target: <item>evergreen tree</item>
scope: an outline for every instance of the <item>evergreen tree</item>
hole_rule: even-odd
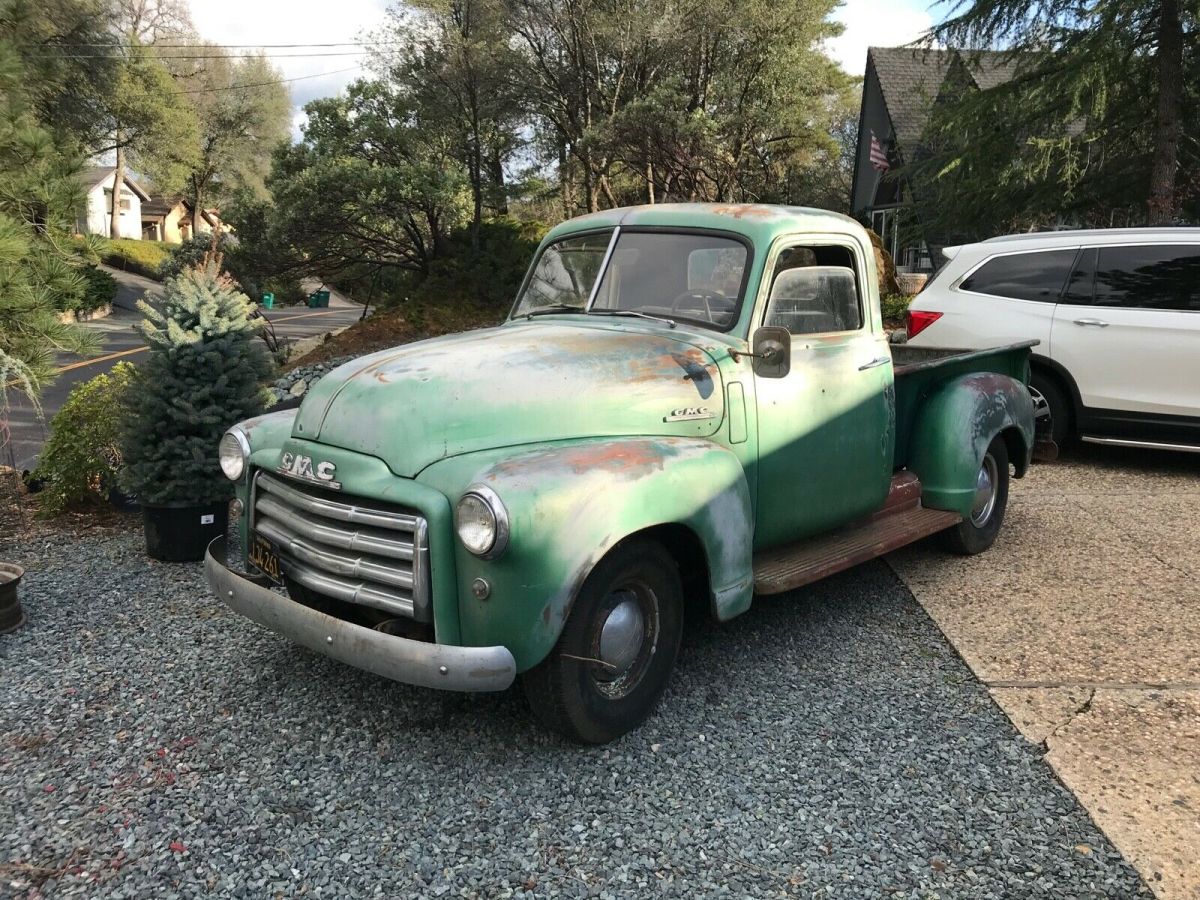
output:
[[[39,121],[34,97],[29,93],[31,72],[24,63],[9,31],[0,27],[0,447],[5,443],[9,388],[24,396],[36,408],[41,389],[55,375],[57,351],[89,352],[97,346],[94,336],[77,326],[60,324],[57,314],[76,305],[88,288],[80,265],[95,252],[90,243],[71,239],[69,232],[82,199],[75,176],[79,163],[56,136]]]
[[[199,505],[222,500],[231,494],[230,485],[221,473],[217,456],[218,440],[231,424],[262,413],[264,394],[260,384],[270,370],[270,361],[251,315],[254,305],[221,270],[219,255],[212,253],[203,262],[167,282],[162,300],[155,307],[143,301],[138,305],[146,317],[139,328],[151,351],[140,365],[129,393],[129,409],[123,436],[123,454],[127,484],[145,503]]]
[[[931,38],[950,46],[1001,51],[1015,77],[986,91],[964,90],[958,95],[943,89],[926,132],[922,158],[909,160],[911,181],[933,186],[915,198],[924,228],[954,243],[1065,220],[1079,225],[1162,224],[1200,216],[1200,144],[1181,127],[1200,113],[1200,56],[1195,39],[1200,20],[1198,0],[1105,0],[1082,6],[1067,0],[956,0],[952,14],[932,30]]]

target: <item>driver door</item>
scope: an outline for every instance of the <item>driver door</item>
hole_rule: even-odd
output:
[[[759,550],[832,529],[879,509],[886,498],[890,482],[894,452],[893,377],[891,356],[883,333],[875,330],[863,286],[866,273],[857,250],[845,244],[784,246],[772,267],[770,296],[757,324],[787,327],[792,339],[790,371],[781,378],[755,376],[759,437],[755,547]]]

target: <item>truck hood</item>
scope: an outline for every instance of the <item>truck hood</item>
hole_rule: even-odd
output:
[[[475,451],[531,443],[603,436],[656,435],[705,436],[716,432],[724,416],[724,393],[715,357],[683,335],[669,337],[654,329],[616,327],[613,322],[573,324],[542,320],[432,339],[376,353],[338,367],[310,389],[295,419],[292,436],[381,458],[397,476],[412,477],[439,459]]]

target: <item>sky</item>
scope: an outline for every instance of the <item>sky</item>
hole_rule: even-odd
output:
[[[342,43],[360,40],[383,23],[390,0],[222,0],[189,0],[192,19],[202,39],[221,45]],[[344,54],[356,52],[354,47],[309,47],[292,49],[272,48],[263,51],[274,56],[270,61],[288,78],[304,78],[288,84],[293,104],[293,134],[299,136],[298,126],[304,120],[302,108],[311,99],[338,94],[349,83],[364,72],[358,65],[366,60],[364,55],[294,56],[286,58],[287,54]]]
[[[390,0],[189,0],[193,20],[202,38],[223,45],[344,43],[359,40],[383,23]],[[928,0],[846,0],[834,17],[845,25],[845,33],[828,43],[827,52],[851,75],[863,75],[867,46],[897,46],[913,40],[933,23]],[[285,58],[285,54],[354,53],[355,47],[304,47],[295,49],[273,48],[264,52],[277,55],[272,60],[286,78],[302,78],[289,84],[293,103],[293,134],[298,138],[303,105],[311,99],[336,94],[364,70],[357,67],[365,58],[361,55],[297,56]]]

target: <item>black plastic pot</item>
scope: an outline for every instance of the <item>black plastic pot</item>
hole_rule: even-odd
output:
[[[0,634],[10,633],[21,627],[26,620],[18,597],[18,588],[24,573],[24,569],[18,565],[0,562]]]
[[[175,562],[203,560],[206,548],[211,541],[225,534],[228,514],[228,501],[221,502],[199,505],[158,505],[142,504],[143,522],[148,556],[156,559]]]

